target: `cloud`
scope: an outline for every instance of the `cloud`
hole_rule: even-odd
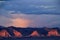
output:
[[[12,17],[0,16],[0,25],[5,26],[7,27],[12,26],[23,28],[27,28],[32,22],[31,20],[24,18],[23,19],[23,14],[10,14],[10,11],[8,15],[10,15]],[[21,19],[21,17],[22,17],[22,18]]]
[[[14,26],[23,28],[27,28],[30,24],[31,21],[26,19],[18,18],[14,19],[12,19],[12,26]]]
[[[30,5],[30,7],[41,8],[49,9],[56,8],[56,6],[54,5]]]
[[[10,1],[8,0],[0,0],[1,1]]]
[[[32,22],[32,20],[26,18],[27,16],[23,14],[10,14],[12,18],[11,19],[11,23],[12,21],[11,25],[17,27],[25,28],[29,27]]]
[[[6,26],[10,26],[11,22],[11,19],[7,17],[3,16],[0,15],[0,25],[8,27]]]
[[[0,2],[0,25],[9,26],[11,26],[13,23],[13,26],[19,26],[23,27],[21,26],[25,27],[29,27],[28,26],[36,28],[34,27],[50,26],[48,27],[53,26],[59,26],[60,22],[60,6],[57,2],[59,1],[55,0],[17,0],[19,1],[15,0],[11,0],[11,1]],[[8,20],[9,20],[9,21],[8,22]],[[20,22],[21,22],[21,23],[20,24]],[[18,23],[19,23],[19,24],[18,25]],[[56,24],[55,25],[55,23],[56,23]]]
[[[53,21],[50,23],[46,25],[48,26],[49,25],[51,27],[60,27],[60,21]]]
[[[6,26],[6,27],[10,26],[14,26],[24,28],[31,27],[35,28],[46,27],[44,26],[49,27],[59,27],[60,21],[60,15],[33,15],[21,14],[11,14],[10,11],[8,15],[10,15],[12,17],[0,16],[0,25]]]
[[[52,14],[56,15],[56,14],[60,15],[60,5],[59,5],[57,0],[42,0],[44,1],[40,0],[17,0],[19,1],[15,0],[11,0],[13,1],[3,2],[0,4],[4,6],[1,6],[3,10],[4,9],[6,11],[17,11],[15,12],[19,11],[23,13],[21,14]],[[1,10],[1,9],[0,8],[0,10]],[[3,11],[2,10],[2,12],[3,12]]]

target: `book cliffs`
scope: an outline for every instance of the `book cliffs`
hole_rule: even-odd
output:
[[[49,28],[49,30],[42,31],[41,33],[40,29],[42,30],[44,30],[45,28],[42,29],[42,28],[33,28],[33,31],[32,28],[14,28],[14,27],[13,28],[0,28],[0,37],[51,37],[51,36],[60,36],[60,32],[59,32],[60,30],[59,31],[55,28],[55,29]],[[29,31],[28,33],[27,31]],[[47,31],[46,33],[45,31]],[[25,35],[27,33],[27,35]],[[13,31],[11,32],[11,31]],[[26,32],[24,33],[24,32]],[[47,34],[45,35],[45,34]],[[48,28],[47,28],[48,29]],[[28,30],[29,29],[29,30]],[[10,31],[9,31],[10,30]],[[22,30],[22,31],[21,30]],[[25,30],[26,30],[26,31]],[[24,32],[23,32],[24,31]],[[30,32],[30,33],[29,33]],[[13,34],[12,33],[13,33]],[[12,35],[11,34],[12,34]],[[13,36],[12,36],[13,35]]]
[[[31,37],[35,37],[35,36],[39,37],[40,35],[37,31],[33,31],[30,35]]]
[[[7,31],[3,29],[3,30],[0,31],[0,37],[11,37],[11,36]]]

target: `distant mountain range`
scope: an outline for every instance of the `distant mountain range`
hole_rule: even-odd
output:
[[[8,27],[0,26],[0,37],[47,37],[56,36],[60,36],[60,28],[19,28],[12,26]]]

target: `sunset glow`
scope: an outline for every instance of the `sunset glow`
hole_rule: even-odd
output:
[[[26,19],[18,18],[14,19],[12,19],[12,25],[18,27],[24,28],[28,27],[31,21]]]

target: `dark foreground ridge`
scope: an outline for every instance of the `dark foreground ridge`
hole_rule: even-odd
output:
[[[11,37],[13,38],[0,38],[2,40],[60,40],[60,37],[27,37],[15,38]]]

